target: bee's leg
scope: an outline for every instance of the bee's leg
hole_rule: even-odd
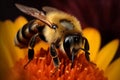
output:
[[[89,57],[90,53],[88,52],[89,48],[89,44],[87,39],[84,37],[83,36],[84,42],[84,46],[85,56],[88,61],[90,61],[90,58]]]
[[[74,51],[72,51],[72,58],[71,62],[72,60],[71,68],[73,68],[73,66],[75,55]]]
[[[37,40],[38,40],[39,36],[38,32],[37,34],[34,35],[31,39],[28,46],[28,60],[29,60],[25,66],[24,67],[25,69],[26,67],[31,61],[34,57],[34,49],[33,49]]]
[[[58,70],[60,62],[58,56],[55,45],[53,42],[50,46],[50,54],[52,57],[55,67],[56,67],[54,72],[52,73],[54,73]]]

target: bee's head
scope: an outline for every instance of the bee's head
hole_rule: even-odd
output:
[[[85,51],[86,55],[85,53],[87,59],[89,60],[89,56],[88,58],[89,52],[88,53],[89,47],[89,45],[87,39],[84,37],[79,33],[73,33],[75,34],[70,34],[66,36],[65,36],[63,44],[64,49],[69,59],[72,60],[73,63],[74,59],[74,58],[76,54],[77,54],[80,49],[84,51]]]
[[[63,44],[64,49],[66,53],[70,60],[71,59],[72,61],[72,57],[73,53],[75,56],[76,54],[80,48],[82,44],[83,39],[82,41],[82,35],[77,33],[74,34],[70,34],[66,36],[65,36]]]

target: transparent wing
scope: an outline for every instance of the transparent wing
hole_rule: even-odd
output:
[[[35,8],[30,7],[19,4],[15,4],[15,5],[19,10],[23,12],[36,18],[45,23],[50,27],[53,25],[46,19],[46,17],[43,12],[38,10]]]
[[[57,9],[52,7],[44,6],[42,9],[46,12],[58,11],[61,11]]]

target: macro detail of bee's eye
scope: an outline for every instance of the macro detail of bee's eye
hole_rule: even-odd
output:
[[[76,36],[72,39],[74,39],[74,42],[79,42],[80,39],[79,36]]]

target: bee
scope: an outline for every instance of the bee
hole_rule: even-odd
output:
[[[85,56],[88,61],[90,61],[89,54],[89,44],[87,39],[83,36],[81,26],[79,21],[73,16],[69,14],[55,8],[51,7],[47,7],[47,6],[42,8],[43,11],[40,11],[35,8],[30,7],[19,4],[15,4],[18,9],[23,12],[35,18],[35,20],[32,20],[26,24],[20,29],[18,31],[15,37],[15,45],[21,48],[25,48],[28,47],[28,62],[25,66],[32,60],[33,60],[34,56],[34,47],[37,42],[42,40],[50,44],[49,48],[50,52],[50,54],[52,57],[55,68],[58,69],[60,64],[60,61],[58,56],[57,49],[59,49],[65,53],[73,65],[75,57],[78,53],[79,50],[81,50],[85,52]]]

